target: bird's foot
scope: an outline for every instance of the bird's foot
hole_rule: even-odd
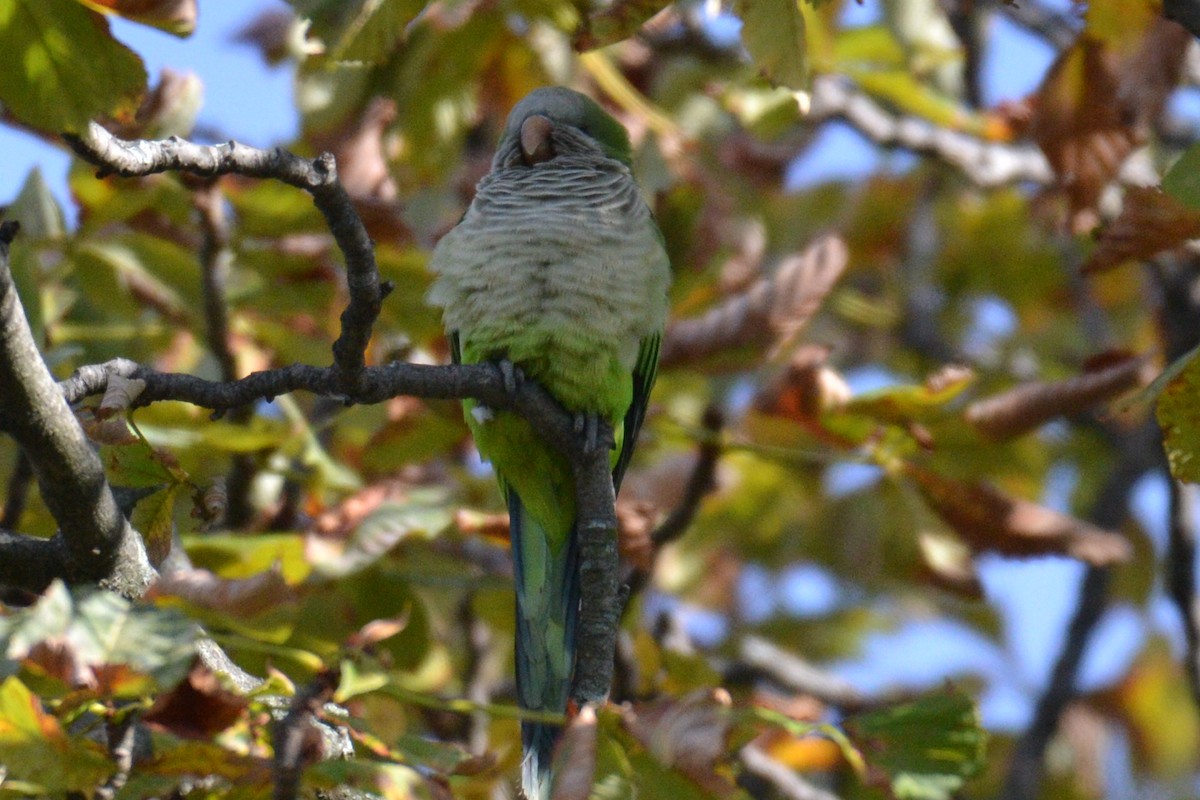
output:
[[[508,359],[500,359],[496,363],[501,375],[505,391],[510,395],[515,395],[521,386],[524,380],[524,375],[521,369]]]
[[[585,412],[574,414],[574,430],[576,434],[584,436],[584,451],[589,454],[593,453],[600,447],[599,434],[599,428],[600,418],[598,414]]]

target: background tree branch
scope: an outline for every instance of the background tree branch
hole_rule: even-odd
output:
[[[0,429],[12,435],[30,461],[44,501],[59,525],[59,533],[49,541],[6,535],[0,560],[0,582],[34,591],[43,590],[53,576],[63,577],[74,583],[99,582],[129,597],[141,596],[153,575],[140,539],[122,513],[105,478],[103,466],[46,367],[35,344],[13,282],[8,259],[9,247],[20,226],[13,222],[0,223],[0,387]]]

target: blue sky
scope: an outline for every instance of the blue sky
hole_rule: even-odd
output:
[[[234,34],[262,10],[289,7],[279,0],[251,3],[201,0],[198,27],[192,36],[184,40],[151,28],[111,17],[114,35],[142,57],[153,84],[162,67],[197,73],[204,85],[204,103],[197,126],[256,146],[270,145],[291,139],[297,127],[290,68],[267,68],[252,47],[233,42]],[[66,175],[70,159],[64,151],[46,144],[34,136],[0,125],[0,151],[6,155],[0,174],[0,197],[6,201],[16,196],[30,169],[37,165],[60,202],[67,200]]]

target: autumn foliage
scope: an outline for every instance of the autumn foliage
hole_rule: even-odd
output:
[[[294,71],[300,130],[282,147],[308,160],[328,151],[372,257],[379,317],[359,326],[342,316],[364,290],[322,198],[266,169],[173,169],[124,178],[87,137],[91,120],[122,140],[195,140],[203,86],[184,70],[147,76],[140,57],[111,35],[112,14],[186,38],[214,0],[8,0],[0,3],[0,121],[71,152],[69,215],[36,169],[8,205],[0,296],[19,301],[38,354],[63,391],[154,571],[146,590],[127,597],[71,576],[5,590],[0,618],[0,793],[108,798],[333,796],[347,790],[391,798],[514,798],[520,751],[512,666],[514,617],[506,515],[491,473],[478,461],[457,401],[401,394],[355,403],[361,385],[259,395],[233,409],[150,396],[139,368],[226,384],[259,372],[359,358],[367,367],[450,362],[437,313],[425,304],[430,249],[467,207],[511,105],[538,85],[571,84],[600,100],[632,133],[636,172],[663,232],[673,265],[672,312],[641,446],[616,503],[624,603],[610,703],[571,711],[556,757],[555,798],[1101,798],[1129,784],[1156,796],[1191,791],[1200,767],[1200,628],[1195,601],[1193,491],[1200,472],[1200,145],[1180,93],[1195,92],[1194,33],[1174,2],[1095,0],[1087,4],[882,1],[875,22],[847,24],[852,0],[738,0],[734,3],[532,0],[290,0],[290,11],[249,12],[237,41]],[[997,725],[979,710],[998,675],[967,666],[942,680],[906,680],[894,653],[869,691],[838,675],[891,634],[936,618],[1011,665],[1017,634],[997,601],[994,565],[1052,558],[1079,563],[1084,577],[1050,677],[1018,681],[1028,718]],[[13,392],[0,384],[2,561],[61,529],[37,454],[20,447]],[[1008,43],[982,23],[1000,17],[1046,47],[1048,68],[1030,95],[986,106],[980,58]],[[1148,630],[1117,675],[1098,688],[1078,681],[1083,655],[1108,608],[1134,613]],[[802,168],[827,130],[850,126],[873,152],[860,178],[809,181]],[[815,603],[791,579],[817,574],[832,596]],[[1127,745],[1116,768],[1105,740],[1116,732]],[[1144,487],[1167,488],[1147,512]]]

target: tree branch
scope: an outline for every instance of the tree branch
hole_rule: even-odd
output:
[[[757,677],[763,677],[787,690],[807,695],[847,713],[873,709],[911,700],[920,693],[896,692],[868,696],[849,683],[811,664],[799,657],[758,636],[748,636],[741,641],[738,651],[738,661],[727,669],[728,673],[749,673]]]
[[[900,146],[918,153],[935,156],[960,170],[979,187],[993,187],[1023,181],[1044,185],[1052,184],[1056,177],[1041,151],[1032,146],[1020,146],[986,141],[962,132],[948,129],[918,117],[894,115],[847,80],[831,75],[815,77],[812,86],[812,102],[808,120],[815,122],[839,116],[877,144]]]
[[[325,742],[316,718],[317,713],[329,701],[337,687],[340,675],[336,669],[323,670],[306,686],[296,693],[285,715],[275,723],[273,733],[274,756],[273,769],[274,786],[272,795],[275,800],[293,800],[298,796],[302,770],[308,765],[325,757]]]
[[[53,540],[28,540],[10,534],[4,537],[0,561],[0,581],[37,592],[46,587],[49,577],[62,576],[74,583],[99,582],[127,596],[140,596],[154,576],[140,539],[122,513],[105,478],[103,467],[37,350],[8,265],[9,246],[20,226],[14,222],[0,223],[0,388],[0,428],[11,434],[29,458],[44,501],[60,528]]]
[[[571,461],[576,490],[576,528],[579,548],[580,612],[577,624],[577,655],[571,696],[581,705],[606,701],[612,682],[617,634],[622,606],[619,577],[619,559],[615,497],[608,446],[596,446],[586,445],[574,454]],[[607,423],[601,421],[598,441],[609,444],[613,441],[613,434]]]
[[[696,460],[681,500],[668,516],[650,535],[655,551],[682,536],[693,522],[701,502],[716,486],[716,469],[721,453],[720,432],[724,424],[724,416],[716,406],[711,406],[704,412],[702,423],[706,436],[700,443]]]
[[[99,167],[99,175],[117,174],[129,177],[172,171],[204,176],[232,174],[275,179],[308,192],[327,223],[345,259],[350,302],[341,317],[342,331],[333,346],[337,383],[344,392],[357,388],[365,362],[364,354],[383,299],[392,285],[380,281],[371,241],[349,197],[338,180],[335,161],[327,152],[310,161],[282,149],[262,150],[232,141],[219,145],[200,145],[175,137],[162,141],[120,140],[96,123],[90,123],[83,135],[66,137],[68,142],[84,158]]]
[[[196,188],[193,194],[193,204],[199,213],[202,232],[200,255],[206,336],[210,351],[217,360],[222,380],[231,381],[238,377],[235,358],[229,339],[229,316],[226,298],[226,286],[234,257],[229,246],[230,226],[226,211],[224,194],[216,182],[210,181]],[[227,480],[229,491],[223,522],[231,528],[239,528],[248,522],[252,513],[250,491],[256,470],[254,456],[246,453],[234,454]],[[253,415],[253,409],[247,406],[235,411],[233,421],[246,424]]]
[[[491,364],[434,366],[402,363],[364,368],[355,389],[345,393],[335,367],[296,365],[255,373],[235,381],[210,381],[194,376],[160,372],[125,359],[117,359],[103,364],[82,367],[61,383],[62,394],[72,402],[104,391],[109,375],[141,379],[147,384],[133,405],[142,406],[161,399],[183,401],[220,412],[297,390],[342,397],[346,403],[376,403],[401,395],[443,399],[474,398],[493,408],[514,411],[529,420],[572,464],[575,480],[580,553],[581,607],[574,695],[581,702],[605,699],[611,683],[617,626],[622,603],[619,590],[615,503],[607,446],[590,446],[585,435],[575,429],[574,417],[559,406],[551,395],[531,381],[524,381],[514,390],[507,387],[503,371]],[[598,442],[612,442],[612,431],[602,422]]]
[[[1064,644],[1048,684],[1039,700],[1030,726],[1020,740],[1010,762],[1005,784],[1000,796],[1008,800],[1035,800],[1039,795],[1044,769],[1044,752],[1057,729],[1061,713],[1076,695],[1075,679],[1092,632],[1107,609],[1111,570],[1106,567],[1088,567],[1081,587],[1076,611],[1068,626]],[[1099,494],[1088,520],[1106,529],[1118,529],[1127,514],[1129,494],[1142,474],[1160,465],[1158,426],[1151,420],[1118,441],[1119,460]]]

